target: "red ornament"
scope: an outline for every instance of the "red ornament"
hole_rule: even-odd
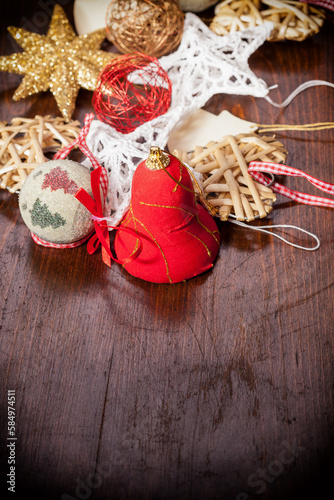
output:
[[[175,157],[161,152],[159,148],[151,148],[151,153],[148,159],[140,164],[135,171],[132,183],[132,193],[130,209],[125,215],[121,223],[120,229],[115,237],[114,246],[118,259],[125,260],[142,242],[142,249],[138,256],[124,267],[129,273],[146,281],[161,283],[174,283],[189,279],[204,272],[212,267],[218,252],[220,243],[220,236],[215,221],[205,208],[197,203],[190,176],[186,167]],[[132,234],[122,231],[122,227],[129,229],[137,233],[139,237],[137,241]],[[166,161],[165,166],[162,162]]]
[[[170,105],[172,84],[167,74],[160,65],[158,59],[136,52],[115,58],[107,65],[99,76],[96,89],[93,95],[93,104],[97,118],[115,128],[118,132],[125,133],[132,132],[140,125],[165,113]]]

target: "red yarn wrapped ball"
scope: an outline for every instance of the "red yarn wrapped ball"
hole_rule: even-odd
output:
[[[160,65],[158,59],[136,52],[115,58],[106,66],[100,75],[93,96],[93,104],[97,118],[115,128],[118,132],[125,133],[131,132],[144,123],[164,114],[170,106],[172,85],[167,74]]]

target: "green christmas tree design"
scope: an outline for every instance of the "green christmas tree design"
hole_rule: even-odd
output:
[[[33,206],[32,210],[30,210],[32,224],[35,226],[39,226],[43,228],[50,226],[55,229],[66,224],[66,220],[57,212],[53,214],[51,213],[46,204],[42,204],[39,198],[37,198]]]

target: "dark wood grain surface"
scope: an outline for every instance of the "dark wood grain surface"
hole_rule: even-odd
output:
[[[266,223],[294,224],[319,235],[321,248],[313,253],[295,249],[271,237],[225,223],[220,224],[222,244],[213,271],[179,284],[161,286],[135,279],[115,263],[110,269],[102,263],[100,253],[89,257],[85,245],[73,250],[52,250],[35,245],[19,213],[17,196],[0,190],[1,328],[0,346],[1,380],[1,498],[20,498],[65,499],[121,500],[140,499],[193,500],[300,499],[308,493],[317,499],[332,496],[334,430],[333,425],[333,350],[334,330],[333,321],[334,235],[332,210],[299,205],[280,197]],[[269,85],[279,84],[269,95],[279,103],[304,81],[315,79],[334,82],[334,24],[327,21],[319,34],[302,42],[266,43],[249,59],[251,69]],[[307,123],[333,120],[334,89],[319,86],[303,92],[283,111],[263,100],[245,96],[215,95],[204,108],[216,114],[225,109],[243,118],[260,123]],[[289,132],[278,135],[289,151],[286,163],[334,184],[334,159],[333,129],[316,132]],[[50,17],[48,10],[53,1],[20,2],[13,0],[1,6],[1,55],[18,51],[4,28],[11,24],[45,34]],[[10,120],[13,116],[59,115],[51,93],[40,94],[16,103],[11,98],[22,77],[0,72],[0,120]],[[7,390],[16,390],[16,494],[7,492],[8,455],[7,440]],[[91,110],[91,92],[80,90],[74,117],[83,122],[84,113]],[[298,180],[287,180],[286,185],[315,194],[315,189]],[[62,2],[71,21],[73,2]],[[313,245],[308,239],[296,237],[296,242]],[[35,12],[43,12],[37,24]]]

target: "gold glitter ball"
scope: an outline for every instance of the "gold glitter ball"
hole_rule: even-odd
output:
[[[20,85],[13,95],[13,100],[18,100],[39,92],[50,90],[54,96],[58,106],[65,120],[69,121],[74,110],[76,98],[80,87],[94,91],[99,74],[107,63],[117,55],[102,50],[98,50],[105,37],[106,31],[102,29],[77,37],[60,5],[55,5],[48,31],[46,35],[41,35],[27,31],[23,28],[7,27],[10,34],[24,50],[24,52],[0,57],[0,70],[25,75]]]

